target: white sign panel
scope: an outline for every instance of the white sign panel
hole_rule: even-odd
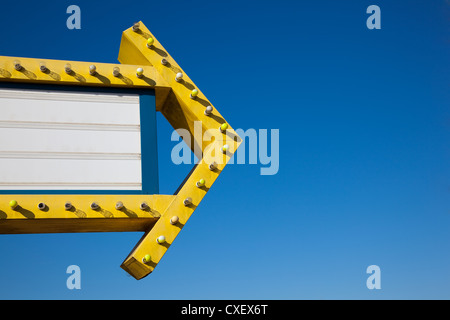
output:
[[[18,89],[0,88],[0,190],[142,190],[140,118],[139,94],[126,94]]]

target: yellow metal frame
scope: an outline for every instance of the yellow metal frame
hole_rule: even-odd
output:
[[[0,195],[0,233],[98,232],[125,231],[145,231],[144,236],[120,266],[138,280],[152,272],[219,175],[241,142],[240,138],[230,126],[223,132],[218,128],[226,122],[216,109],[209,115],[205,115],[205,108],[212,105],[164,48],[140,21],[136,26],[123,32],[119,55],[120,65],[100,63],[10,57],[0,56],[0,81],[17,82],[136,88],[151,88],[155,90],[156,110],[161,112],[174,129],[185,129],[191,134],[189,146],[200,160],[173,195]],[[89,67],[92,63],[96,66],[98,72],[92,76],[89,72]],[[137,68],[144,68],[144,77],[137,77],[136,72]],[[120,76],[113,76],[112,70],[116,67],[120,67]],[[14,67],[14,61],[20,61],[22,69],[17,71]],[[9,201],[14,199],[19,205],[13,209],[9,205]],[[183,78],[180,82],[175,80],[176,73],[183,73]],[[66,73],[64,68],[69,62],[72,72]],[[64,206],[67,201],[71,201],[72,206],[68,211]],[[116,204],[119,200],[125,207],[116,210]],[[198,89],[198,95],[192,98],[191,93],[193,89]],[[48,68],[44,73],[40,68],[42,62]],[[45,203],[44,211],[38,208],[38,203]],[[99,208],[91,209],[92,202],[98,203]],[[156,240],[163,235],[166,240],[161,243]],[[155,41],[148,47],[147,42],[150,37]],[[196,185],[202,178],[205,182],[203,186]],[[222,148],[226,143],[229,148],[225,153]],[[142,203],[148,204],[148,208],[141,208]],[[189,203],[184,202],[189,198]]]

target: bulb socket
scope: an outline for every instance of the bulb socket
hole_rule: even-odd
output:
[[[192,204],[192,199],[191,197],[187,197],[187,198],[183,200],[184,207],[185,206],[190,206],[188,205]]]
[[[21,64],[19,60],[15,60],[13,63],[15,70],[20,71],[24,70],[23,69],[23,66]]]
[[[115,204],[115,209],[118,210],[120,210],[124,208],[124,206],[123,202],[119,201]]]
[[[218,163],[214,162],[210,164],[209,165],[209,170],[213,171],[213,170],[217,169],[217,164]]]
[[[43,73],[45,73],[49,71],[47,67],[46,66],[45,62],[41,62],[40,65],[40,71]]]
[[[42,203],[38,203],[37,208],[38,206],[38,209],[42,211],[43,210],[45,210],[47,206],[45,205],[47,204],[40,202]]]
[[[114,77],[118,77],[120,74],[120,68],[116,67],[114,67],[113,70],[113,75]]]
[[[143,210],[147,210],[149,209],[149,205],[145,202],[142,202],[140,205],[140,209]]]
[[[98,210],[100,207],[98,203],[96,202],[92,202],[90,206],[91,209],[94,210]]]
[[[66,74],[72,74],[73,70],[72,69],[71,64],[67,63],[64,68]]]

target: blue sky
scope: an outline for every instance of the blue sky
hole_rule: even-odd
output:
[[[261,164],[230,165],[226,168],[153,273],[138,282],[118,267],[140,238],[141,233],[109,233],[0,236],[0,299],[450,299],[449,120],[450,92],[449,87],[450,1],[312,1],[128,1],[4,1],[2,5],[0,55],[116,63],[122,31],[141,19],[189,76],[234,128],[280,129],[280,170],[275,176],[260,176]],[[158,138],[161,193],[171,195],[190,169],[188,165],[174,166],[169,153],[176,143],[170,140],[172,129],[162,116],[158,115]],[[381,290],[367,290],[366,267],[377,264],[381,270]],[[381,30],[368,30],[366,8],[373,3],[381,7]],[[66,8],[74,3],[81,8],[81,30],[68,30]],[[66,268],[74,263],[81,268],[81,290],[68,290]]]

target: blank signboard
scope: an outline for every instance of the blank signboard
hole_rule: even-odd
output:
[[[44,190],[65,192],[76,191],[126,191],[130,193],[158,194],[156,143],[156,121],[153,91],[144,92],[124,90],[43,86],[1,85],[0,90],[0,191],[13,190]]]

